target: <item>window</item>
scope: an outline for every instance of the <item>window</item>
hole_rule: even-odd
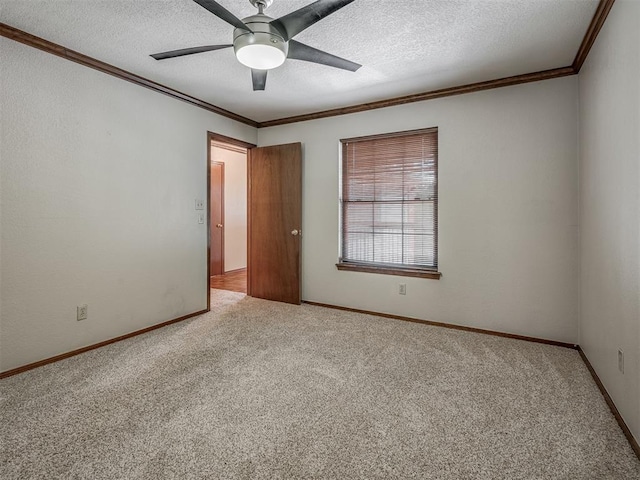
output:
[[[437,259],[437,169],[438,139],[437,128],[341,140],[342,146],[341,242],[341,257],[337,267],[341,269],[433,278],[439,278]]]

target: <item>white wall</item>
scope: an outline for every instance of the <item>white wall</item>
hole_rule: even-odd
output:
[[[224,172],[224,267],[226,272],[247,267],[247,153],[241,153],[218,147],[212,147],[212,161],[225,163]]]
[[[194,199],[206,199],[207,130],[255,143],[256,130],[174,99],[0,37],[1,93],[1,213],[0,370],[6,370],[130,332],[206,308],[207,280],[207,226],[198,224]],[[76,305],[89,304],[89,320],[76,322]]]
[[[303,141],[303,299],[308,300],[568,342],[578,342],[578,276],[577,79],[570,77],[289,125],[258,130],[259,146]],[[334,266],[338,258],[338,164],[339,139],[350,137],[437,126],[439,131],[439,263],[443,278],[434,280],[341,271]],[[407,283],[407,296],[397,294],[397,284]]]
[[[634,435],[640,442],[640,138],[640,1],[618,0],[614,5],[579,76],[580,121],[581,253],[581,303],[580,344]],[[617,351],[622,348],[625,358],[624,375],[618,371]]]

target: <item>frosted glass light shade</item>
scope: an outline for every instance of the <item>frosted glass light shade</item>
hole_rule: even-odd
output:
[[[286,56],[284,52],[278,48],[270,45],[258,44],[251,44],[242,47],[236,51],[236,56],[239,62],[250,68],[260,70],[267,70],[275,68],[283,64],[286,58]]]

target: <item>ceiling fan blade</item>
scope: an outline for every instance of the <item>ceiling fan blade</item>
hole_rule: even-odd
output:
[[[265,90],[267,76],[268,70],[263,70],[251,69],[253,88],[254,91]]]
[[[289,47],[288,58],[322,64],[354,72],[358,70],[362,65],[350,61],[314,48],[296,41],[292,39],[289,43]]]
[[[200,53],[222,49],[232,47],[232,44],[225,45],[213,45],[194,47],[170,51],[149,55],[157,60],[161,60],[171,58]]]
[[[247,27],[244,23],[233,14],[227,10],[217,2],[213,0],[193,0],[207,10],[221,19],[234,26],[245,30],[252,31],[251,29]]]
[[[291,13],[270,22],[285,38],[285,40],[289,40],[301,32],[315,23],[354,1],[355,0],[318,0]]]

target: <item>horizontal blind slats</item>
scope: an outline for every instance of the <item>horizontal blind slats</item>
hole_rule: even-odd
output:
[[[424,131],[402,135],[401,133],[362,139],[353,139],[343,142],[342,229],[342,260],[356,262],[437,268],[437,157],[438,153],[437,128]]]

